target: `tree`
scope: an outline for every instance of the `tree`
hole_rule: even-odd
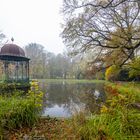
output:
[[[46,64],[47,66],[47,58],[46,53],[43,46],[39,44],[35,43],[32,43],[28,44],[26,47],[25,45],[25,50],[28,58],[29,57],[31,59],[30,62],[30,74],[32,78],[45,78],[47,73]]]
[[[118,50],[125,55],[125,59],[120,63],[120,66],[124,65],[129,59],[133,59],[135,50],[139,48],[140,44],[140,8],[140,2],[137,0],[104,0],[106,1],[97,0],[91,1],[93,0],[86,1],[80,0],[82,1],[74,0],[64,0],[64,6],[63,11],[65,15],[65,19],[66,23],[63,26],[64,29],[62,33],[62,37],[70,52],[73,54],[85,53],[87,50],[98,49],[101,54],[100,56],[104,55],[107,51],[105,50],[109,50],[109,52],[113,50]]]
[[[75,65],[75,62],[71,62],[71,58],[66,54],[65,53],[61,54],[54,55],[56,54],[49,52],[47,52],[46,55],[46,71],[47,73],[46,78],[52,78],[50,79],[59,78],[64,78],[64,79],[68,78],[72,78],[73,74],[73,65]]]
[[[115,81],[113,80],[118,80],[118,76],[120,72],[120,67],[116,66],[117,65],[113,65],[111,66],[106,70],[105,75],[105,79],[108,80]]]
[[[0,80],[2,80],[3,76],[3,71],[2,70],[3,64],[1,60],[0,62]],[[0,31],[0,48],[3,44],[2,42],[3,40],[6,36],[2,33]]]
[[[3,45],[3,40],[6,38],[5,33],[4,35],[1,31],[0,33],[0,46]]]
[[[130,79],[132,77],[137,77],[138,80],[138,77],[140,81],[140,57],[136,57],[138,58],[133,59],[132,63],[131,61],[129,68],[130,67],[129,75]]]

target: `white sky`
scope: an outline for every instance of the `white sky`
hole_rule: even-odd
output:
[[[62,40],[59,36],[61,32],[60,23],[62,23],[62,15],[60,15],[60,9],[62,6],[62,0],[0,0],[0,30],[7,36],[9,40],[13,37],[14,37],[14,43],[23,47],[29,43],[34,42],[38,43],[44,46],[47,51],[50,51],[55,53],[59,53],[63,52],[64,46],[62,42]]]

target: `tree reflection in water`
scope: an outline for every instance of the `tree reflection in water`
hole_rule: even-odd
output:
[[[41,81],[40,86],[42,89],[46,94],[44,95],[43,112],[43,116],[49,115],[55,117],[68,117],[72,115],[74,113],[83,110],[81,111],[85,111],[86,109],[86,113],[90,112],[94,113],[98,113],[102,104],[105,102],[106,98],[104,90],[104,84],[102,83],[97,84],[89,83],[78,83],[70,84],[66,82],[52,83],[48,83],[42,82]]]

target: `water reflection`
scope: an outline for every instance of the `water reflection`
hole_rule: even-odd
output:
[[[40,85],[42,89],[46,94],[45,93],[44,99],[43,116],[45,116],[49,115],[55,117],[69,117],[74,113],[81,110],[85,110],[87,112],[98,113],[102,104],[105,102],[106,97],[104,91],[104,84],[100,83],[100,84],[87,83],[83,83],[69,84],[65,82],[60,83],[49,83],[41,82]]]

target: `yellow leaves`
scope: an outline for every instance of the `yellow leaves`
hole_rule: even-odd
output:
[[[38,87],[38,82],[37,81],[35,82],[36,81],[29,83],[31,84],[31,88],[38,89],[39,85]]]
[[[28,92],[30,97],[30,95],[32,95],[32,99],[33,97],[35,101],[35,106],[38,108],[42,107],[42,104],[43,92],[39,90],[39,85],[38,81],[35,80],[30,83],[31,85],[31,90]]]
[[[43,97],[43,92],[40,91],[39,94],[36,95],[39,97]]]
[[[123,95],[119,94],[118,97],[120,100],[124,100],[126,97]]]
[[[120,71],[119,67],[115,65],[110,66],[106,71],[105,74],[105,79],[108,80],[115,80],[115,79],[118,75]]]
[[[124,95],[118,94],[118,95],[114,97],[110,100],[107,101],[108,107],[105,106],[107,105],[103,105],[100,110],[101,113],[110,113],[111,115],[111,111],[113,113],[115,108],[119,107],[121,105],[125,105],[126,102],[127,104],[127,99]]]
[[[116,100],[111,100],[110,106],[113,107],[115,107],[117,103]]]
[[[36,107],[42,107],[42,104],[36,104]]]
[[[108,109],[104,104],[101,109],[101,113],[107,113],[108,111]]]

